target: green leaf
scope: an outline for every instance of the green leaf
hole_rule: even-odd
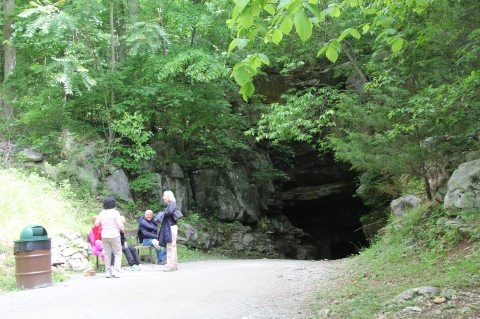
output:
[[[322,55],[328,48],[329,46],[330,45],[326,44],[317,52],[317,56],[318,56]]]
[[[303,10],[301,10],[295,15],[294,20],[296,31],[300,37],[302,41],[306,41],[307,40],[311,37],[312,33],[312,24]]]
[[[352,29],[348,28],[344,30],[340,35],[337,40],[340,41],[342,41],[346,36],[350,34],[350,30]]]
[[[293,1],[287,5],[287,13],[289,14],[293,14],[299,11],[302,6],[303,2],[303,0],[295,0]]]
[[[249,4],[250,0],[234,0],[234,1],[238,8],[240,14],[243,10],[244,10],[247,5]]]
[[[260,60],[261,60],[263,64],[270,65],[270,63],[269,59],[265,54],[259,53],[258,56]]]
[[[250,81],[248,82],[247,82],[243,85],[241,87],[239,91],[242,95],[244,100],[247,101],[249,97],[250,97],[253,95],[255,88],[252,82]]]
[[[329,60],[333,63],[335,63],[338,58],[338,53],[334,46],[330,44],[326,50],[326,55]]]
[[[324,15],[324,14],[319,11],[317,6],[309,3],[308,2],[305,6],[319,21],[323,21],[325,16]]]
[[[365,34],[369,31],[370,27],[370,24],[367,23],[363,25],[362,29],[362,33]]]
[[[250,75],[247,71],[243,65],[235,70],[233,75],[235,80],[238,84],[242,86],[246,83],[250,81]]]
[[[232,50],[233,50],[237,47],[240,49],[242,49],[246,47],[249,41],[248,39],[240,38],[235,38],[235,39],[231,41],[228,51],[228,54],[230,54]]]
[[[341,14],[341,12],[338,7],[329,7],[326,11],[330,16],[335,17],[339,17]]]
[[[251,14],[249,9],[247,9],[242,12],[238,18],[238,26],[241,28],[247,29],[251,26],[253,25],[253,15]]]
[[[272,42],[275,44],[279,44],[283,37],[283,34],[281,30],[280,29],[276,29],[273,31],[272,38]]]
[[[275,15],[275,7],[271,4],[267,4],[262,8],[266,11],[271,15]]]
[[[350,31],[350,35],[358,40],[358,38],[359,40],[361,36],[359,32],[355,28],[351,28]]]
[[[293,22],[292,19],[288,16],[286,16],[284,20],[279,27],[279,28],[284,34],[288,35],[290,32],[293,26]]]
[[[395,52],[399,51],[402,47],[404,42],[402,38],[398,37],[397,36],[393,42],[392,41],[391,47],[393,51],[394,52]]]
[[[277,8],[277,10],[279,10],[285,7],[293,1],[294,0],[280,0],[280,2]]]

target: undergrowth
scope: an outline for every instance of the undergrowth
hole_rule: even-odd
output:
[[[387,302],[406,289],[422,286],[433,286],[456,289],[473,289],[480,284],[480,265],[478,261],[480,257],[480,215],[478,211],[464,212],[455,217],[450,215],[441,207],[434,208],[421,206],[400,217],[392,218],[370,247],[365,249],[361,254],[348,260],[344,267],[350,271],[345,277],[335,279],[337,284],[335,289],[327,289],[319,293],[315,313],[320,313],[318,309],[329,309],[329,318],[374,318],[375,313],[387,310]]]

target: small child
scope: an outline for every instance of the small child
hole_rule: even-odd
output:
[[[102,227],[101,225],[95,226],[95,222],[97,218],[96,214],[95,216],[92,216],[92,222],[93,226],[88,236],[90,244],[91,253],[95,256],[100,256],[104,261],[103,248],[103,247],[101,235]]]

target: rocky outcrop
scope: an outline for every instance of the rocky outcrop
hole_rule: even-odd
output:
[[[392,201],[390,204],[390,208],[393,214],[398,217],[403,215],[408,211],[421,204],[422,200],[419,198],[413,195],[406,195],[408,196],[401,197]]]
[[[126,201],[132,202],[133,198],[130,190],[128,182],[128,178],[123,169],[117,169],[109,176],[105,180],[105,188],[110,195],[113,195],[119,199]]]
[[[350,194],[355,191],[355,183],[352,181],[340,181],[340,182],[301,187],[298,187],[290,189],[281,193],[280,198],[283,201],[310,201],[325,198],[339,197],[343,197],[346,192]]]
[[[91,267],[88,260],[89,244],[83,239],[79,233],[61,233],[54,236],[51,240],[51,257],[52,265],[58,268],[62,268],[66,270],[83,271]]]
[[[251,184],[244,167],[237,167],[235,171],[230,171],[222,173],[215,170],[204,170],[196,172],[193,176],[192,183],[193,196],[196,204],[202,209],[207,212],[213,213],[221,220],[227,222],[238,220],[245,224],[254,224],[258,222],[263,205],[257,189]]]
[[[475,160],[461,164],[453,173],[448,182],[448,191],[444,199],[444,205],[446,208],[469,209],[473,209],[480,208],[480,160]]]

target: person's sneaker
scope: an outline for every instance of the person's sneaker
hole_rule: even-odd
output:
[[[140,264],[137,265],[138,270],[141,270],[142,269],[142,265]]]
[[[132,265],[131,267],[130,265],[130,270],[133,271],[137,271],[136,265]]]
[[[132,267],[134,271],[139,271],[140,269],[141,268],[137,265],[133,265]]]
[[[120,278],[120,275],[118,271],[113,271],[112,273],[112,277],[115,278]]]
[[[159,241],[157,239],[153,239],[152,242],[152,244],[156,250],[160,250],[161,248],[160,244],[159,246]]]
[[[105,274],[106,278],[112,278],[112,272],[110,270],[106,270],[108,271],[105,271]]]

